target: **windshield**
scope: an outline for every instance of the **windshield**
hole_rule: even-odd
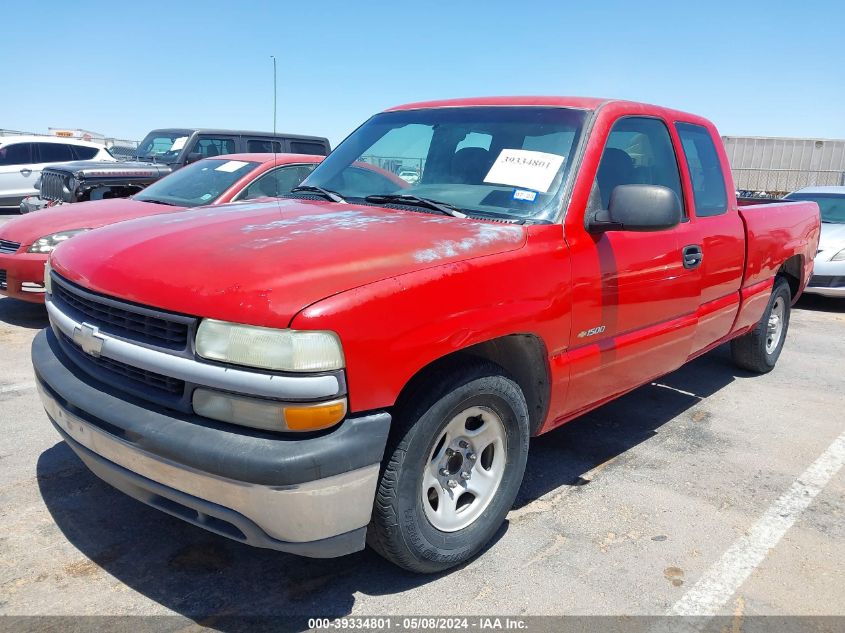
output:
[[[303,183],[335,192],[350,202],[360,202],[368,196],[406,195],[424,198],[457,207],[464,212],[529,219],[549,219],[560,209],[559,197],[570,168],[586,114],[581,110],[549,107],[457,107],[388,112],[374,116],[337,147]]]
[[[188,207],[193,207],[213,203],[238,180],[252,171],[260,163],[234,160],[216,159],[204,159],[180,169],[156,182],[132,197],[136,200]]]
[[[189,135],[186,131],[156,131],[149,133],[145,139],[138,145],[137,154],[138,159],[144,159],[167,163],[175,162],[178,156],[188,139]]]
[[[820,209],[821,221],[829,223],[845,223],[845,194],[789,194],[785,199],[794,200],[804,200],[816,202]]]

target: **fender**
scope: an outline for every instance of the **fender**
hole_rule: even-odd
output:
[[[550,359],[560,354],[568,341],[571,320],[570,271],[568,253],[561,224],[529,226],[525,245],[517,250],[485,256],[412,272],[352,289],[314,303],[294,316],[290,326],[296,329],[328,329],[337,333],[342,341],[346,362],[351,412],[389,407],[395,403],[402,389],[415,374],[436,360],[476,344],[511,334],[533,334],[543,342]],[[552,390],[550,413],[562,404],[568,377],[565,365],[550,363]]]

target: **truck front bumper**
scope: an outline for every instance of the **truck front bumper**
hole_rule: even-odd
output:
[[[211,531],[248,544],[313,557],[334,557],[363,549],[390,420],[385,412],[346,419],[330,433],[316,437],[301,438],[245,430],[136,403],[90,378],[75,376],[72,362],[66,358],[51,330],[39,332],[33,343],[32,358],[41,397],[48,416],[66,442],[97,476],[138,500]]]

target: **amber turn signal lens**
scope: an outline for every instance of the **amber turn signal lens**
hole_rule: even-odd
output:
[[[346,399],[342,399],[326,403],[298,407],[286,406],[284,410],[284,416],[287,429],[293,431],[307,431],[324,429],[334,425],[341,421],[347,413]]]

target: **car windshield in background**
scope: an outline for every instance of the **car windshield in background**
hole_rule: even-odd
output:
[[[179,206],[190,207],[210,204],[214,202],[237,181],[255,168],[260,163],[235,160],[217,159],[206,159],[187,166],[154,183],[134,196],[134,200]]]
[[[790,194],[786,199],[793,200],[803,200],[816,202],[820,208],[821,222],[830,223],[845,224],[845,194]]]
[[[178,156],[188,139],[189,134],[185,132],[177,131],[171,132],[154,132],[149,134],[139,145],[137,151],[137,158],[140,160],[149,160],[166,163],[175,162]]]
[[[393,195],[412,196],[452,206],[469,213],[530,219],[550,219],[560,209],[560,196],[571,168],[571,158],[579,141],[586,113],[577,109],[549,107],[457,107],[388,112],[374,116],[337,147],[303,183],[335,192],[348,201],[361,202],[369,196],[380,196],[379,202],[386,204],[406,204],[388,200]]]

